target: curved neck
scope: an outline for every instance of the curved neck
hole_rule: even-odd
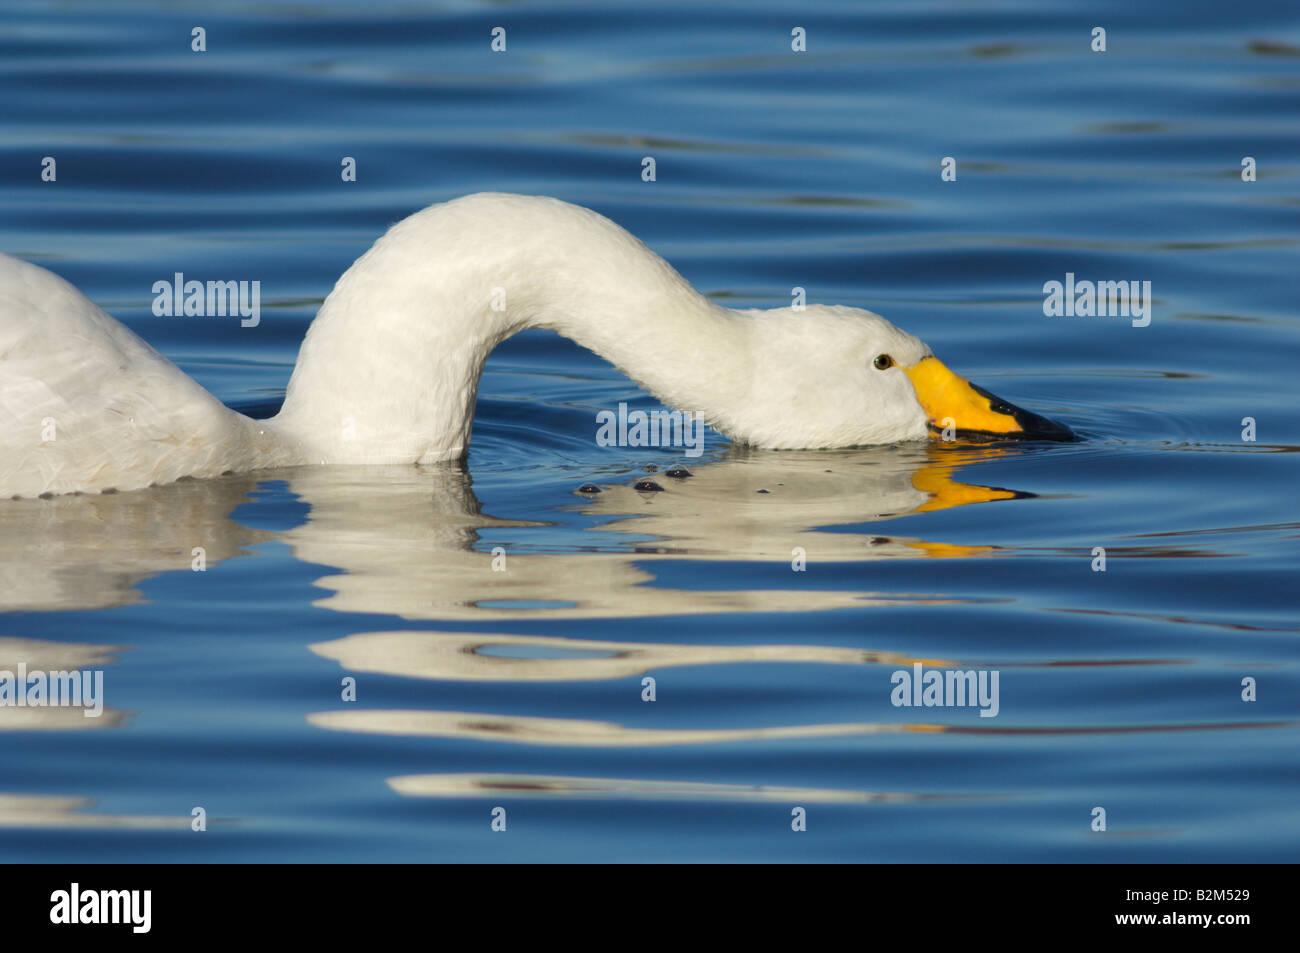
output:
[[[598,353],[671,407],[716,419],[718,410],[744,401],[752,383],[744,322],[732,311],[712,304],[640,241],[598,214],[554,199],[481,193],[429,208],[398,223],[344,273],[322,306],[303,343],[282,410],[270,423],[300,447],[304,462],[402,463],[457,459],[468,449],[479,377],[488,354],[504,339],[525,328],[551,329]]]

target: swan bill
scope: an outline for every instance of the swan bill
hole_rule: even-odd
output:
[[[1068,428],[1039,415],[1010,404],[954,373],[935,357],[929,355],[911,367],[903,367],[927,416],[928,427],[937,435],[947,430],[962,439],[981,441],[1002,440],[1037,440],[1070,441],[1077,439]]]

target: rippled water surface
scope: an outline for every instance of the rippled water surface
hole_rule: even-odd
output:
[[[0,667],[101,669],[107,708],[97,720],[71,710],[0,708],[0,857],[32,860],[369,860],[1276,861],[1297,859],[1297,446],[1300,21],[1287,3],[949,3],[604,5],[7,3],[0,51],[0,248],[59,272],[238,410],[274,413],[306,327],[335,279],[389,224],[432,202],[484,189],[552,195],[597,209],[645,240],[702,291],[733,307],[784,307],[797,285],[814,301],[869,307],[924,338],[952,368],[1003,397],[1070,424],[1084,439],[1072,444],[895,446],[836,452],[752,452],[709,432],[704,454],[595,445],[598,410],[658,405],[600,358],[553,334],[529,331],[501,345],[486,365],[467,468],[306,468],[186,482],[137,493],[0,502]],[[154,317],[151,286],[173,275],[262,281],[263,321]],[[891,674],[915,664],[999,672],[999,711],[891,705]],[[1044,316],[1043,283],[1077,278],[1152,282],[1153,320]],[[490,51],[492,27],[507,28],[507,52]],[[357,159],[357,182],[341,182],[341,157]],[[40,181],[43,156],[57,158],[57,182]],[[193,26],[207,29],[207,52],[190,51]],[[191,572],[192,547],[205,547],[207,572]],[[957,159],[957,181],[940,180],[942,157]],[[793,27],[807,28],[807,52],[791,51]],[[1092,27],[1107,29],[1107,51],[1090,49]],[[189,830],[194,807],[207,811],[208,831]],[[807,809],[807,832],[791,831],[793,808]]]

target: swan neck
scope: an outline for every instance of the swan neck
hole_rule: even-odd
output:
[[[281,414],[270,423],[304,448],[305,462],[430,462],[461,457],[468,448],[479,381],[486,358],[503,339],[528,328],[550,329],[597,353],[671,407],[704,413],[737,399],[748,383],[743,325],[730,310],[714,305],[636,238],[594,212],[550,199],[476,196],[428,209],[397,224],[344,274],[322,306],[303,343]]]

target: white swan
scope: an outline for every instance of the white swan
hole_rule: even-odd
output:
[[[58,276],[31,264],[0,254],[0,496],[134,489],[178,479],[302,463],[425,463],[460,458],[468,447],[480,372],[489,353],[500,341],[525,328],[550,328],[603,356],[671,407],[703,412],[709,424],[736,441],[768,448],[834,448],[927,438],[932,427],[947,426],[972,435],[1068,439],[1068,430],[996,399],[947,370],[922,342],[869,311],[833,306],[737,311],[710,302],[635,237],[591,210],[548,198],[484,192],[430,207],[396,224],[342,275],[307,332],[279,415],[256,422],[225,407],[165,358]]]

